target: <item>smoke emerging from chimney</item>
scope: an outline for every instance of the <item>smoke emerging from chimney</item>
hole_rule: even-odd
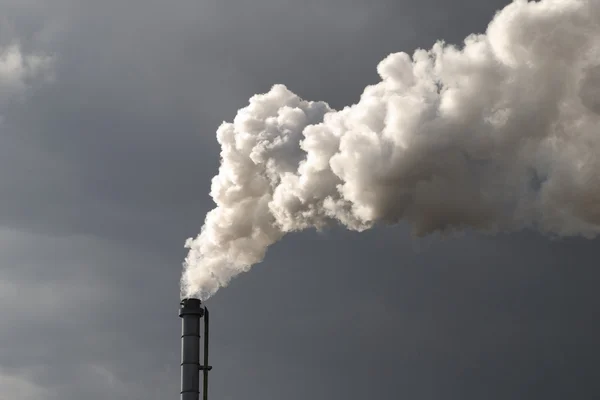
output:
[[[213,178],[211,193],[217,207],[208,213],[200,235],[185,242],[189,250],[182,279],[182,295],[206,298],[264,258],[267,248],[289,232],[312,228],[321,229],[335,222],[357,231],[371,228],[374,224],[408,222],[417,236],[469,228],[484,232],[510,231],[531,228],[550,235],[595,237],[600,231],[600,3],[595,0],[545,0],[537,2],[515,1],[497,14],[484,34],[467,36],[461,49],[438,41],[430,50],[418,50],[411,56],[405,53],[391,54],[376,67],[382,81],[365,89],[358,103],[336,111],[323,102],[304,101],[282,85],[276,85],[267,93],[253,96],[231,123],[222,123],[217,132],[222,160],[218,175]]]

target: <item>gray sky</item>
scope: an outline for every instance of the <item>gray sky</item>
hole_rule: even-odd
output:
[[[0,47],[19,42],[23,54],[51,55],[52,80],[25,76],[25,88],[16,88],[0,74],[0,263],[0,400],[151,399],[179,398],[179,350],[178,285],[186,238],[195,235],[212,204],[208,195],[210,179],[217,171],[219,150],[213,133],[223,120],[230,120],[252,95],[280,82],[308,100],[326,100],[335,109],[356,102],[364,86],[377,80],[376,65],[387,53],[431,46],[437,38],[459,43],[468,33],[481,32],[504,1],[461,0],[345,1],[175,1],[0,0]],[[600,388],[594,372],[600,356],[596,343],[600,328],[596,320],[599,240],[574,239],[555,241],[530,233],[490,237],[467,234],[457,238],[412,240],[405,225],[357,234],[336,230],[324,234],[306,233],[290,235],[271,249],[264,263],[239,277],[208,302],[213,316],[211,397],[222,399],[454,399],[590,399],[597,398]]]

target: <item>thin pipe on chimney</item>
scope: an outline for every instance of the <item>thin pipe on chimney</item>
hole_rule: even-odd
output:
[[[213,368],[208,365],[208,357],[209,325],[209,312],[205,305],[204,310],[204,365],[200,367],[203,371],[203,400],[208,400],[208,372]]]

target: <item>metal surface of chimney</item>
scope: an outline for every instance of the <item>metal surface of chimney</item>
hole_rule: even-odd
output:
[[[204,314],[204,310],[199,299],[190,298],[182,300],[180,304],[179,315],[182,319],[181,368],[181,400],[199,400],[199,385],[200,359],[200,319]]]

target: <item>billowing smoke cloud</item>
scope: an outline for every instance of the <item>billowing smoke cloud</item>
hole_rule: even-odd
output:
[[[280,84],[267,93],[251,97],[249,106],[240,110],[232,123],[222,123],[216,134],[222,149],[222,163],[217,176],[213,179],[211,194],[218,207],[209,212],[199,237],[186,241],[189,249],[182,281],[182,295],[210,296],[236,276],[264,258],[267,248],[288,232],[340,223],[352,230],[365,230],[379,223],[409,222],[417,235],[466,229],[491,232],[532,228],[551,235],[580,235],[592,238],[600,232],[600,3],[596,0],[545,0],[534,3],[523,0],[512,3],[496,15],[485,34],[468,36],[461,49],[438,41],[430,50],[417,50],[412,57],[405,53],[391,54],[377,66],[382,81],[365,89],[358,103],[335,112],[326,103],[304,101]]]

